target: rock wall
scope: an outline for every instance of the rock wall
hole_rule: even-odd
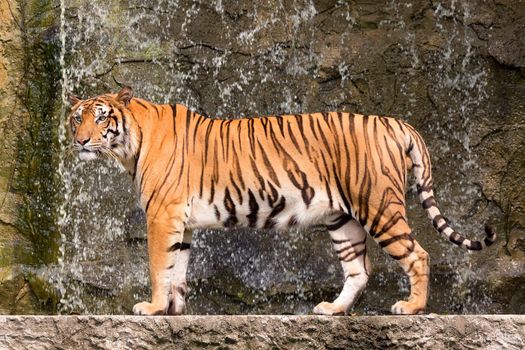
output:
[[[14,173],[17,149],[16,141],[19,134],[14,127],[16,122],[12,115],[18,115],[16,119],[24,121],[25,112],[17,102],[18,85],[21,79],[22,74],[19,68],[21,61],[21,33],[14,20],[18,8],[8,1],[3,1],[0,5],[0,136],[0,147],[2,151],[0,155],[0,268],[0,278],[2,291],[11,301],[22,287],[16,277],[16,272],[13,271],[16,263],[15,252],[24,243],[16,227],[19,216],[17,208],[22,201],[22,197],[10,190]],[[0,306],[2,313],[7,313],[10,307],[9,302]]]
[[[0,313],[47,313],[56,311],[56,292],[40,272],[57,259],[58,240],[54,226],[54,163],[53,158],[57,151],[56,136],[57,126],[53,117],[55,107],[60,105],[55,96],[58,90],[56,44],[53,40],[53,30],[56,24],[57,13],[54,4],[44,1],[26,1],[4,0],[0,4],[0,237]]]
[[[524,313],[525,199],[522,182],[525,177],[525,45],[522,33],[525,25],[525,7],[521,1],[478,1],[378,2],[317,0],[238,2],[174,0],[76,1],[43,1],[16,2],[15,15],[23,30],[10,26],[9,33],[21,38],[19,60],[14,56],[8,61],[21,63],[23,111],[11,114],[27,121],[16,136],[3,127],[2,140],[12,140],[4,159],[16,159],[10,192],[17,200],[5,208],[19,213],[16,226],[1,225],[2,238],[14,227],[31,259],[16,263],[26,270],[20,283],[31,292],[34,310],[50,311],[56,300],[29,283],[32,276],[51,281],[61,296],[59,312],[129,313],[133,304],[149,295],[143,218],[129,180],[109,162],[79,163],[66,147],[58,82],[63,78],[64,88],[85,97],[117,89],[120,84],[131,84],[138,96],[158,102],[183,103],[203,114],[230,117],[336,110],[397,116],[410,122],[424,137],[432,154],[436,194],[443,212],[461,233],[480,238],[484,221],[493,221],[500,236],[496,245],[484,253],[465,253],[436,235],[417,201],[414,189],[408,189],[409,217],[416,238],[431,255],[432,270],[430,310],[442,313],[471,313],[475,312]],[[190,266],[190,313],[306,313],[320,300],[333,298],[341,287],[341,271],[325,231],[319,227],[305,232],[197,231]],[[374,275],[355,312],[382,313],[407,293],[407,283],[398,267],[371,244]],[[3,85],[0,95],[13,92],[13,86]],[[2,35],[1,50],[8,46]],[[62,52],[64,62],[57,70]]]
[[[524,177],[524,45],[519,33],[523,26],[525,8],[521,2],[407,2],[399,5],[394,2],[270,1],[258,2],[139,2],[67,2],[66,41],[69,60],[67,65],[68,87],[84,97],[116,89],[115,83],[133,85],[137,95],[157,102],[181,102],[206,115],[229,117],[336,110],[393,115],[409,121],[424,135],[433,157],[436,194],[443,211],[455,227],[468,236],[481,237],[483,222],[495,222],[500,237],[494,248],[478,254],[466,254],[436,235],[416,200],[413,188],[409,190],[410,218],[416,237],[431,254],[432,270],[430,310],[441,312],[523,312],[523,289],[524,195],[521,184]],[[320,299],[333,298],[341,285],[341,272],[324,230],[317,229],[306,232],[197,232],[189,274],[191,279],[190,313],[305,313]],[[147,270],[144,261],[131,251],[145,254],[140,209],[124,210],[121,205],[113,208],[111,221],[105,209],[116,201],[109,194],[116,185],[126,193],[131,184],[120,176],[108,175],[114,170],[100,170],[100,163],[86,165],[73,162],[65,168],[75,169],[69,178],[70,194],[91,191],[96,183],[101,194],[84,197],[68,208],[69,218],[84,229],[67,234],[95,245],[95,252],[84,245],[75,247],[84,255],[93,254],[99,265],[73,258],[77,292],[87,284],[109,296],[103,301],[80,297],[94,313],[107,308],[127,313],[131,304],[120,309],[120,299],[129,300],[129,289],[137,296],[147,294],[147,275],[135,272]],[[372,245],[375,276],[356,309],[360,312],[384,312],[398,298],[405,297],[407,284],[397,266]],[[94,209],[102,225],[85,227],[84,216]],[[118,264],[123,275],[114,279],[107,267]],[[107,250],[117,246],[118,253],[108,257]],[[85,174],[105,174],[92,181]],[[76,297],[70,309],[81,308]],[[125,200],[127,206],[134,201],[130,194]]]
[[[0,317],[0,346],[14,350],[19,349],[172,349],[280,349],[382,349],[388,348],[403,349],[462,349],[466,348],[491,349],[522,349],[525,345],[525,317],[520,315],[508,316],[430,316],[346,317],[285,316],[207,316],[159,317],[95,316],[45,317]]]

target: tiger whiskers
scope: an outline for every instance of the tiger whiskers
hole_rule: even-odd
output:
[[[121,167],[122,167],[121,162],[121,160],[119,156],[115,154],[112,150],[104,148],[100,148],[98,151],[102,154],[116,161],[117,164]]]
[[[73,145],[68,145],[64,147],[64,153],[65,153],[67,157],[75,156],[78,152],[78,149]]]

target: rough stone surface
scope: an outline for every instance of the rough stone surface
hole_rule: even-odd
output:
[[[0,5],[0,136],[0,147],[2,151],[0,155],[0,240],[11,240],[16,233],[15,225],[18,219],[18,205],[20,201],[17,195],[11,192],[10,186],[14,173],[14,166],[16,159],[16,140],[20,133],[14,127],[16,122],[24,122],[24,116],[20,115],[22,111],[17,102],[16,95],[22,74],[20,70],[21,60],[21,35],[14,19],[17,9],[12,1],[3,1]]]
[[[1,0],[0,6],[0,234],[0,313],[41,313],[56,309],[55,302],[48,297],[55,291],[45,292],[47,281],[33,272],[56,260],[56,239],[51,230],[53,193],[53,155],[57,153],[52,148],[57,128],[54,124],[52,107],[56,102],[55,94],[57,84],[54,48],[51,33],[57,17],[56,8],[52,1],[31,1]]]
[[[198,316],[164,317],[102,316],[68,316],[48,317],[26,316],[0,317],[0,347],[13,350],[24,349],[230,349],[383,349],[509,349],[522,349],[525,345],[525,316],[508,315],[492,316],[445,316],[429,315],[409,317],[375,316],[361,317],[277,316]]]
[[[22,35],[17,19],[19,15],[17,3],[11,0],[0,1],[0,285],[0,313],[8,313],[13,306],[13,302],[21,290],[17,265],[20,261],[17,256],[17,250],[27,250],[27,243],[21,234],[18,224],[21,216],[19,209],[23,201],[23,196],[12,189],[13,181],[16,175],[17,155],[17,146],[18,138],[22,136],[27,119],[27,112],[23,107],[17,97],[20,90],[23,73],[21,68],[23,64]]]

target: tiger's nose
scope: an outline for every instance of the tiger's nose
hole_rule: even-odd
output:
[[[90,138],[86,138],[82,139],[78,138],[77,137],[76,142],[79,144],[83,146],[84,145],[90,141]]]

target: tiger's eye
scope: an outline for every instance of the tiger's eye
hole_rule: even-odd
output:
[[[72,118],[76,121],[74,122],[81,123],[82,119],[81,115],[79,114],[77,114]]]
[[[102,115],[98,118],[98,122],[102,122],[106,121],[107,117],[108,116]]]

